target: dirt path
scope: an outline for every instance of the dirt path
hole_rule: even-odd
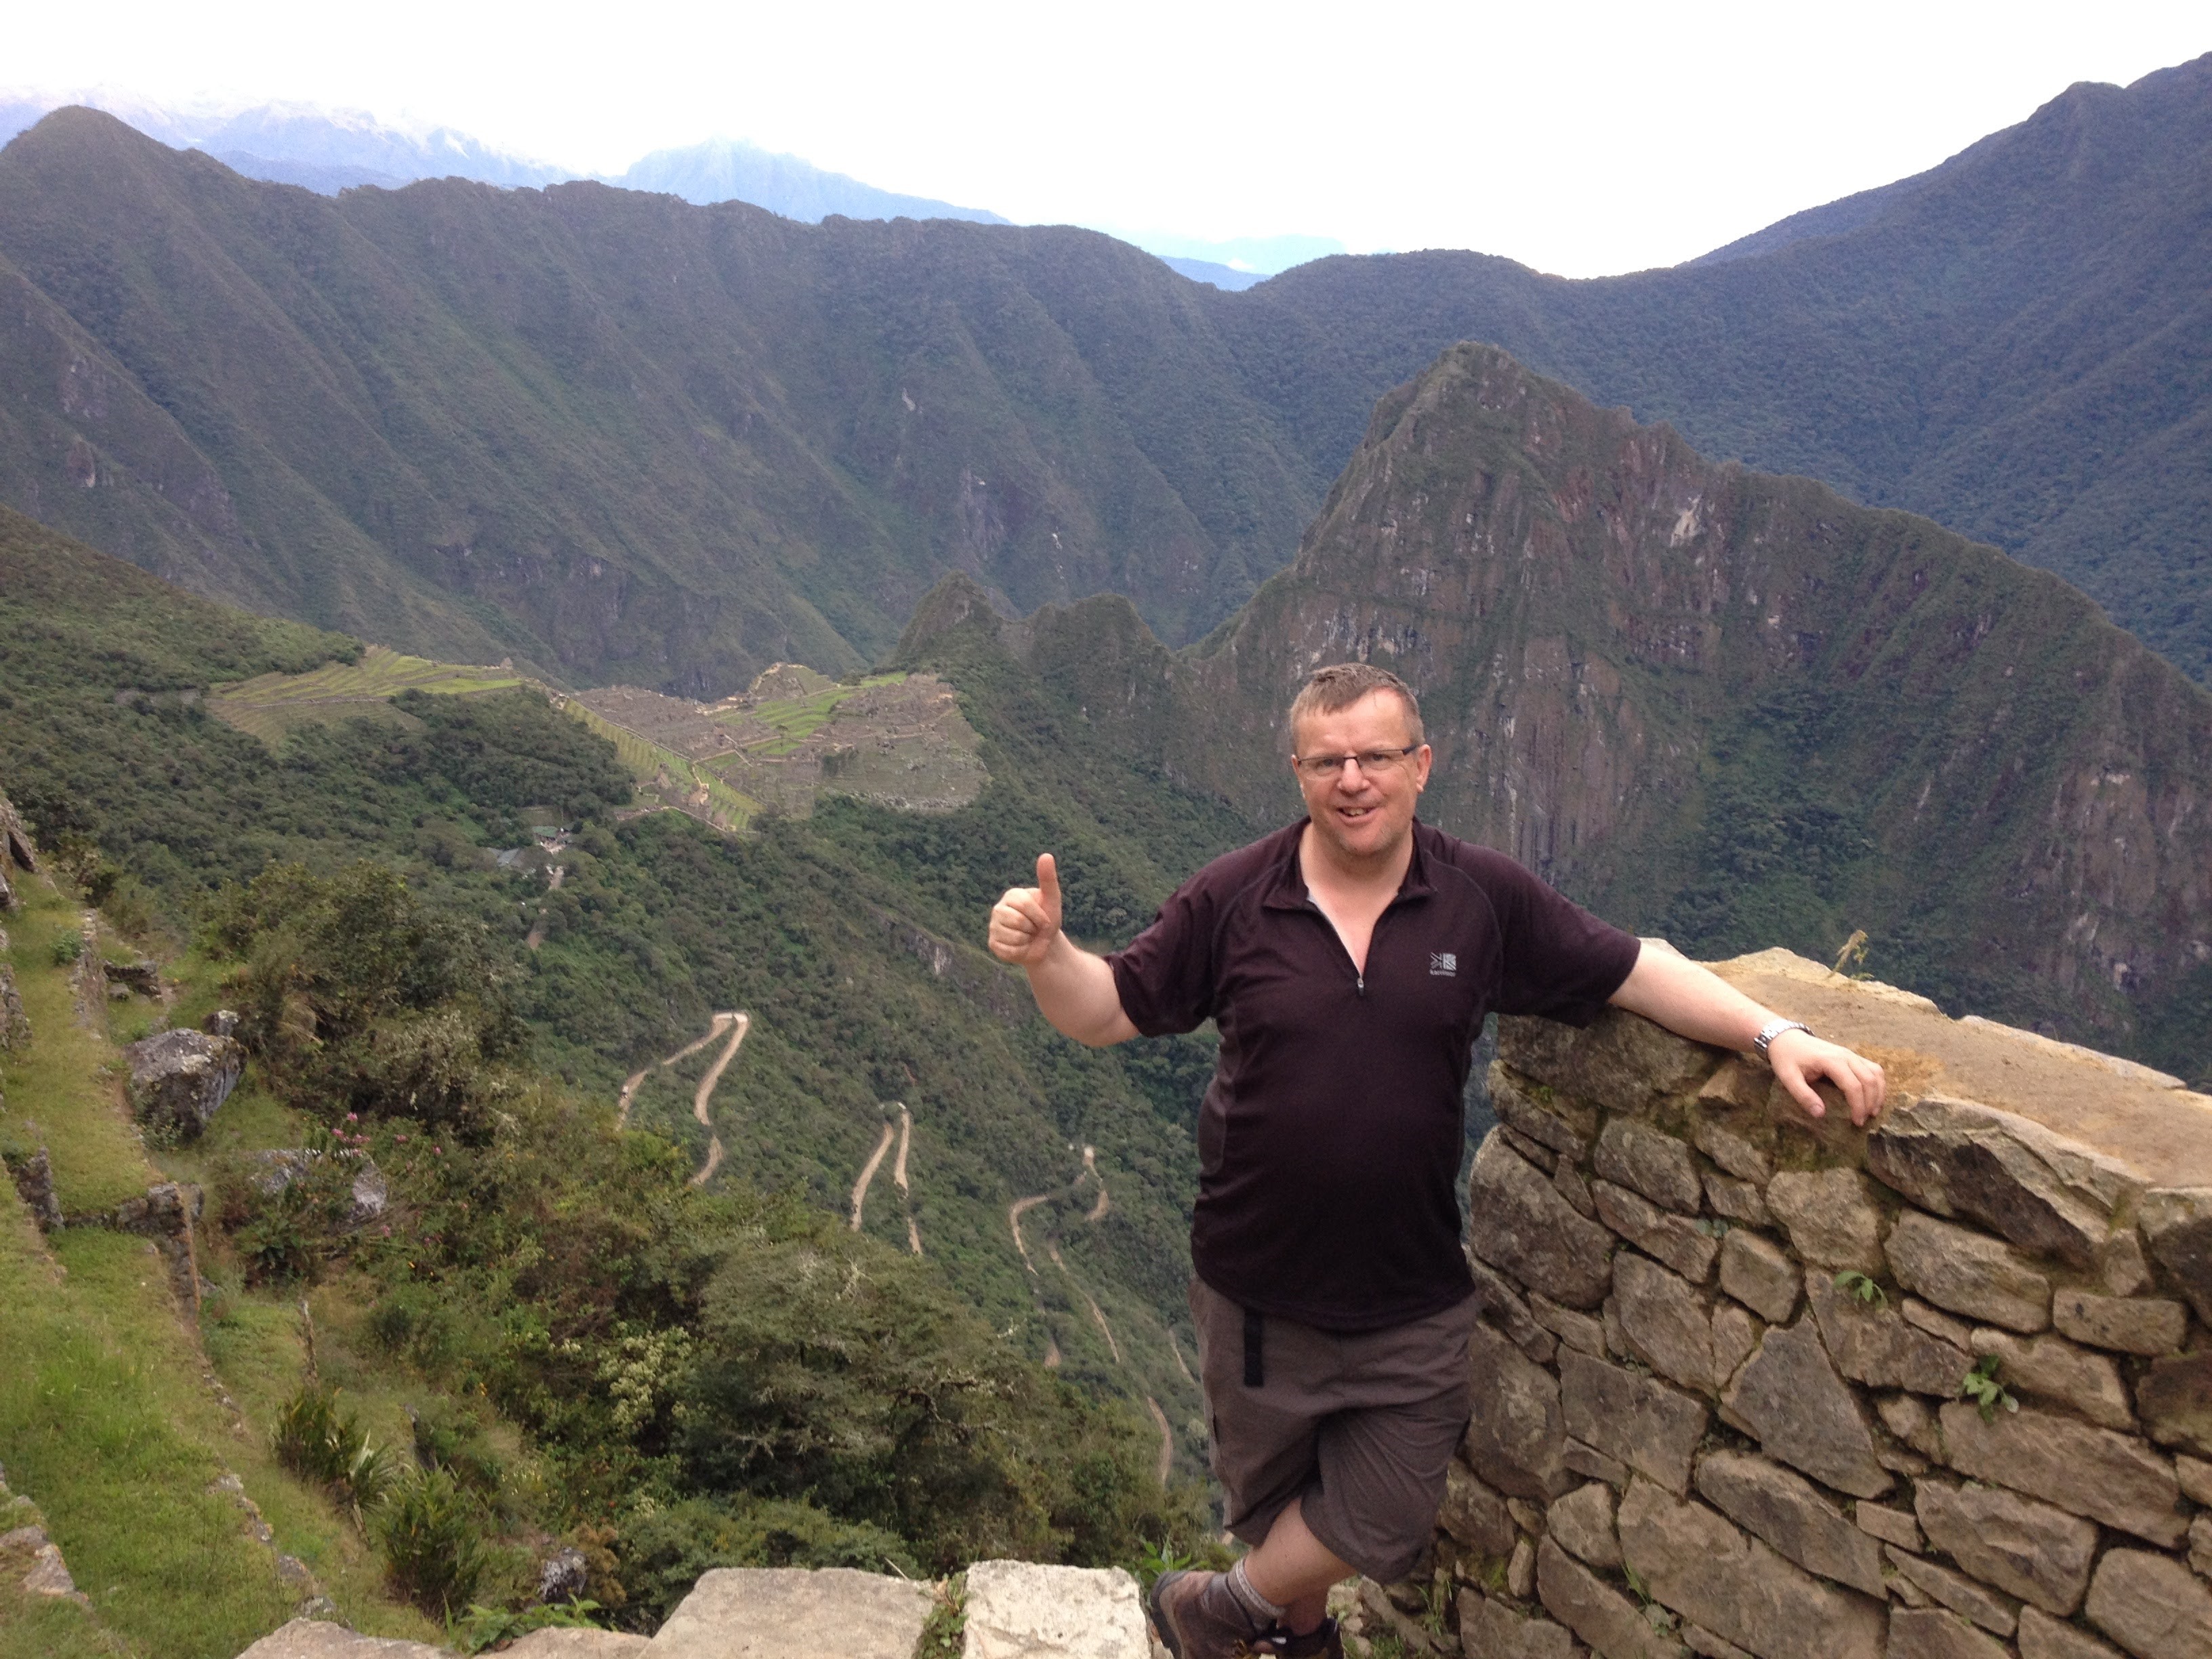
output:
[[[700,1187],[711,1178],[723,1160],[724,1150],[718,1134],[714,1133],[710,1107],[711,1097],[725,1070],[734,1059],[750,1028],[750,1014],[734,1011],[713,1014],[706,1034],[651,1066],[641,1068],[626,1079],[619,1093],[617,1128],[624,1128],[637,1091],[653,1071],[677,1065],[727,1033],[727,1045],[701,1080],[694,1092],[693,1116],[711,1132],[708,1152],[702,1168],[688,1179],[690,1186]]]
[[[1179,1346],[1171,1328],[1168,1333],[1170,1348],[1179,1370],[1186,1382],[1194,1388],[1198,1386],[1196,1380],[1181,1353]]]
[[[1174,1447],[1172,1431],[1164,1412],[1155,1399],[1147,1395],[1145,1403],[1161,1436],[1162,1443],[1158,1462],[1157,1475],[1160,1484],[1165,1487],[1172,1474]]]
[[[867,1191],[878,1169],[892,1146],[896,1133],[894,1127],[888,1121],[884,1126],[880,1138],[860,1172],[852,1191],[849,1230],[857,1233],[861,1230]]]
[[[1095,1203],[1085,1218],[1087,1222],[1095,1224],[1105,1218],[1109,1207],[1109,1196],[1106,1186],[1096,1168],[1096,1148],[1086,1144],[1083,1149],[1083,1170],[1097,1184],[1098,1191]]]
[[[749,1030],[750,1016],[741,1011],[726,1017],[732,1022],[728,1042],[695,1091],[693,1109],[695,1119],[711,1131],[707,1158],[702,1167],[690,1180],[690,1186],[702,1187],[714,1175],[724,1158],[724,1149],[718,1135],[714,1133],[709,1107],[711,1097],[725,1070],[735,1057]]]
[[[634,1073],[623,1084],[618,1097],[617,1128],[624,1127],[635,1092],[653,1070],[675,1065],[711,1043],[733,1022],[746,1019],[746,1016],[734,1012],[714,1014],[705,1035],[655,1063]]]
[[[1120,1366],[1123,1362],[1123,1358],[1110,1327],[1096,1300],[1084,1288],[1067,1267],[1061,1255],[1056,1241],[1048,1241],[1046,1247],[1048,1256],[1079,1297],[1083,1300],[1108,1344],[1115,1364]]]
[[[1062,1256],[1057,1240],[1048,1237],[1044,1246],[1048,1257],[1085,1307],[1106,1341],[1116,1367],[1127,1367],[1116,1338],[1100,1305],[1073,1273]],[[1097,1187],[1097,1196],[1083,1218],[1094,1225],[1109,1214],[1111,1202],[1106,1185],[1097,1167],[1095,1146],[1085,1145],[1082,1149],[1082,1169],[1066,1192],[1072,1196],[1087,1176]],[[1022,1234],[1021,1218],[1030,1210],[1060,1194],[1048,1192],[1016,1200],[1008,1209],[1008,1221],[1020,1258],[1036,1288],[1038,1274]],[[1164,1487],[1172,1474],[1175,1448],[1173,1431],[1158,1401],[1147,1393],[1143,1401],[1162,1438],[1158,1463],[1158,1478]],[[1063,1358],[1047,1321],[1048,1352],[1044,1363],[1048,1369],[1060,1369]],[[1193,1380],[1170,1330],[1168,1340],[1176,1364],[1187,1382]],[[1044,1308],[1040,1296],[1038,1307],[1041,1318]]]
[[[527,949],[535,953],[541,946],[546,935],[546,907],[541,906],[538,909],[536,920],[525,941]],[[559,890],[565,878],[566,866],[556,866],[551,872],[549,884],[549,890]]]
[[[899,1139],[893,1178],[902,1197],[910,1252],[918,1256],[923,1254],[917,1224],[912,1208],[912,1197],[908,1177],[908,1163],[912,1123],[909,1109],[902,1102],[900,1105]]]

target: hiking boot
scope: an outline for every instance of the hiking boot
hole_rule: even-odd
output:
[[[1283,1659],[1344,1659],[1344,1650],[1338,1620],[1328,1616],[1313,1632],[1302,1635],[1278,1632],[1275,1652]]]
[[[1152,1623],[1174,1659],[1280,1659],[1279,1633],[1273,1624],[1259,1625],[1228,1587],[1225,1574],[1194,1570],[1178,1570],[1163,1573],[1155,1583],[1148,1602]]]

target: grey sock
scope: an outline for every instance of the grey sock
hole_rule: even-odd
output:
[[[1244,1559],[1240,1557],[1225,1577],[1226,1586],[1240,1605],[1251,1617],[1255,1626],[1262,1628],[1279,1622],[1287,1612],[1286,1607],[1269,1601],[1250,1583]]]

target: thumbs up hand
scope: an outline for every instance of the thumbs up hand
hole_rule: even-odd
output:
[[[1054,855],[1040,854],[1036,865],[1037,886],[1008,889],[989,915],[988,948],[1003,961],[1028,968],[1042,963],[1061,929],[1062,902]]]

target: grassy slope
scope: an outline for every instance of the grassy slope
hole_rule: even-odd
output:
[[[101,1627],[146,1656],[227,1659],[289,1616],[295,1598],[278,1583],[273,1551],[249,1536],[245,1514],[214,1484],[228,1472],[239,1474],[285,1551],[304,1560],[348,1620],[364,1631],[422,1638],[431,1632],[419,1617],[384,1600],[368,1551],[322,1498],[277,1468],[266,1447],[271,1409],[295,1385],[301,1358],[293,1315],[279,1298],[240,1299],[201,1331],[173,1300],[165,1265],[147,1240],[94,1226],[73,1227],[42,1241],[11,1185],[0,1189],[0,1304],[9,1308],[9,1342],[0,1354],[0,1438],[11,1487],[35,1500]],[[151,1161],[126,1121],[106,1034],[73,1019],[68,971],[53,961],[53,939],[77,930],[82,912],[37,877],[19,885],[26,906],[7,915],[11,960],[34,1034],[27,1050],[6,1055],[0,1139],[52,1149],[58,1197],[70,1216],[104,1211],[171,1174]],[[99,1650],[65,1608],[0,1610],[0,1655]],[[217,1397],[216,1381],[246,1409],[243,1421],[231,1419]]]

